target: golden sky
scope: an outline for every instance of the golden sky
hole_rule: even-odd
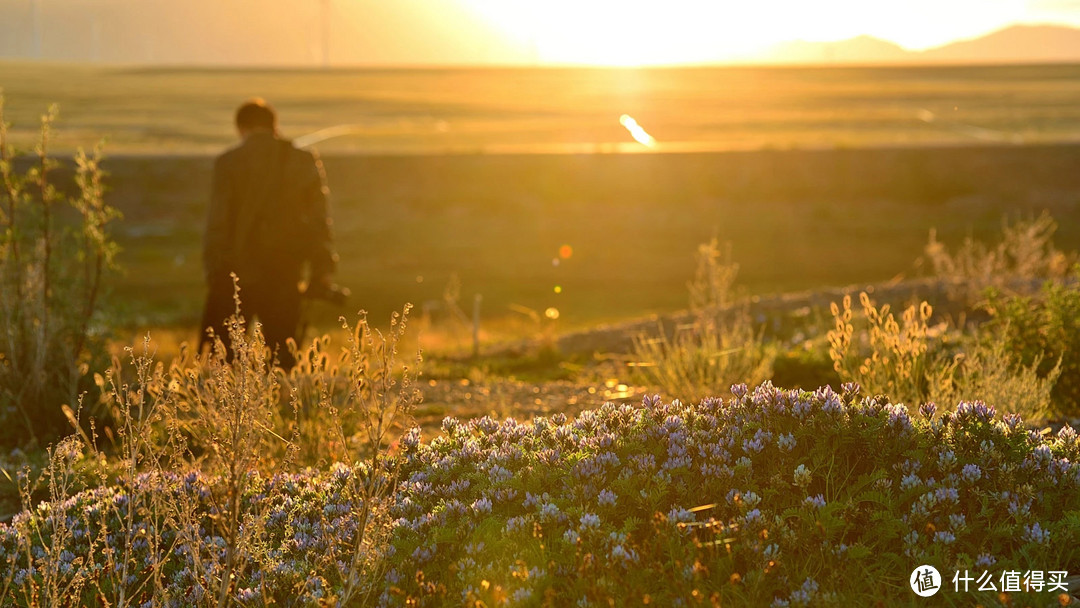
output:
[[[619,64],[628,65],[734,59],[787,40],[833,41],[865,35],[889,40],[911,50],[920,50],[983,34],[1018,23],[1055,23],[1080,26],[1080,0],[621,0],[455,0],[531,47],[539,60],[553,62]]]
[[[184,0],[0,0],[0,57],[36,57],[48,60],[135,63],[317,65],[324,56],[323,33],[328,31],[330,63],[341,65],[527,64],[642,65],[726,62],[760,58],[763,51],[779,43],[798,40],[826,43],[867,34],[917,51],[981,35],[1015,24],[1055,24],[1080,26],[1080,0]]]

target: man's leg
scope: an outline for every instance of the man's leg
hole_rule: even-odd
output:
[[[205,348],[213,349],[213,344],[209,336],[208,329],[212,328],[215,336],[220,338],[226,349],[227,356],[231,360],[232,352],[227,320],[235,311],[235,303],[233,297],[233,288],[231,279],[226,276],[226,280],[213,281],[209,286],[200,326],[200,335],[198,352],[203,353]]]
[[[276,282],[261,289],[257,301],[258,310],[252,310],[262,324],[262,332],[267,344],[276,355],[280,366],[288,372],[295,364],[295,359],[289,351],[286,342],[291,338],[295,340],[300,320],[300,294],[295,281]]]

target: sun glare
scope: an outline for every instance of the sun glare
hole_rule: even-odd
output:
[[[961,38],[979,35],[1025,18],[1024,3],[1017,0],[912,0],[884,5],[863,0],[821,0],[812,4],[801,0],[760,0],[738,3],[713,0],[672,0],[648,3],[615,0],[458,0],[527,48],[538,62],[583,65],[634,66],[741,60],[781,43],[794,40],[833,41],[868,34],[914,49],[925,48]]]

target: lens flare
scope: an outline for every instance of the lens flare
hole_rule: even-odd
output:
[[[573,248],[569,245],[562,245],[559,250],[559,257],[562,259],[569,259],[573,254]]]
[[[555,320],[559,318],[560,314],[559,309],[552,307],[550,307],[545,310],[545,315],[548,319]]]
[[[651,148],[655,146],[656,140],[641,127],[634,118],[626,114],[620,116],[619,122],[627,130],[635,140],[645,146]]]
[[[559,294],[563,293],[562,292],[562,287],[558,285],[557,284],[554,288],[554,293]]]

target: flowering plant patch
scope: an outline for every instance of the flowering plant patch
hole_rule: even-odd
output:
[[[451,605],[480,601],[488,605],[732,605],[761,606],[908,604],[913,599],[907,580],[915,567],[930,563],[943,573],[1080,570],[1080,444],[1069,426],[1052,437],[1029,431],[1016,416],[997,417],[994,409],[976,401],[939,415],[930,403],[913,412],[882,397],[861,396],[857,385],[811,392],[782,390],[766,383],[754,389],[734,385],[731,397],[686,404],[647,397],[640,406],[609,404],[571,420],[560,414],[531,422],[446,419],[442,434],[426,444],[415,429],[399,441],[399,485],[387,512],[390,529],[384,545],[368,548],[383,557],[364,570],[380,606]],[[330,471],[283,476],[253,483],[242,507],[263,530],[244,550],[247,556],[230,593],[239,605],[262,605],[269,597],[286,606],[334,600],[345,581],[335,548],[349,545],[355,506],[341,495],[355,469],[339,466]],[[116,530],[116,520],[82,516],[123,500],[129,492],[114,487],[81,494],[65,503],[46,505],[0,528],[0,552],[14,605],[25,605],[26,589],[45,585],[46,577],[105,576],[102,565],[92,559]],[[209,535],[196,548],[175,542],[178,533],[144,507],[140,525],[153,537],[129,580],[117,581],[144,602],[157,598],[188,604],[203,585],[190,562],[221,544]],[[140,483],[161,484],[161,491],[210,495],[213,481],[196,477],[142,478]],[[1036,606],[1059,601],[1045,592],[1014,591],[1009,596]],[[967,598],[997,602],[1000,596],[973,587]],[[149,581],[148,564],[162,561],[161,585]],[[71,530],[61,548],[51,542],[57,525]],[[214,506],[207,497],[196,507],[212,518]]]
[[[49,605],[49,591],[62,590],[60,606],[105,605],[98,596],[128,597],[138,605],[190,606],[216,604],[214,576],[221,574],[225,553],[225,539],[211,532],[211,520],[222,515],[213,497],[216,480],[194,473],[183,475],[141,475],[133,488],[105,487],[83,492],[59,504],[41,503],[36,510],[18,514],[10,525],[0,526],[0,557],[9,568],[0,583],[7,584],[3,605]],[[359,471],[339,464],[324,472],[314,471],[252,480],[241,502],[246,525],[259,527],[258,542],[244,547],[247,566],[234,577],[232,596],[240,605],[263,605],[265,599],[280,598],[292,605],[309,605],[334,598],[347,570],[342,550],[350,544],[357,531],[356,505],[346,498],[349,479]],[[197,542],[190,542],[164,503],[190,503],[198,523]],[[125,532],[135,539],[128,559],[122,557]],[[123,529],[130,511],[137,515],[134,530]]]
[[[646,397],[641,407],[607,405],[569,422],[559,415],[527,425],[484,418],[466,423],[447,419],[443,435],[426,445],[408,437],[394,545],[401,559],[389,573],[385,602],[404,605],[407,597],[455,602],[471,598],[532,604],[624,605],[650,599],[660,605],[682,605],[710,599],[728,605],[865,605],[889,598],[907,602],[907,577],[918,564],[935,563],[944,571],[987,565],[1026,570],[1080,566],[1080,467],[1077,434],[1068,426],[1052,439],[1027,430],[1016,415],[996,420],[994,409],[981,403],[961,403],[954,412],[938,415],[930,403],[915,416],[884,398],[860,398],[857,385],[811,392],[779,390],[767,382],[754,390],[735,385],[731,400],[707,399],[695,406]]]

